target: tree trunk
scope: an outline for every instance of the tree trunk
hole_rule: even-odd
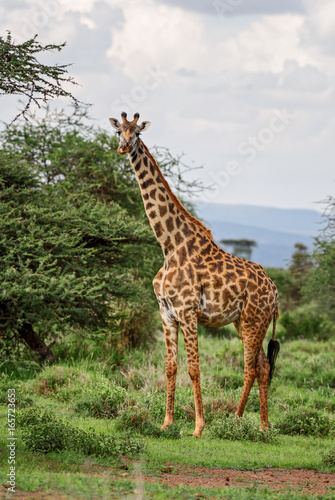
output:
[[[32,325],[28,323],[24,323],[18,332],[21,337],[25,340],[29,347],[39,355],[39,359],[42,364],[47,360],[54,363],[54,356],[50,349],[51,346],[55,344],[55,342],[51,343],[48,347],[44,342],[44,341],[40,339],[34,331]]]

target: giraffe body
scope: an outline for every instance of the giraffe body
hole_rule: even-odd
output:
[[[274,357],[267,359],[262,346],[265,335],[272,319],[276,322],[278,315],[278,295],[276,287],[260,265],[231,255],[219,248],[215,243],[210,232],[202,223],[191,216],[172,192],[153,157],[138,136],[149,126],[147,121],[137,125],[139,115],[135,114],[133,122],[128,122],[125,114],[122,114],[123,122],[122,126],[116,119],[110,119],[112,125],[118,130],[120,137],[118,150],[121,155],[127,153],[138,180],[146,212],[153,230],[162,248],[165,258],[164,264],[153,280],[153,286],[159,304],[166,344],[167,406],[163,428],[173,423],[175,389],[177,368],[178,328],[180,326],[185,342],[188,364],[188,370],[192,381],[194,392],[196,420],[195,436],[200,437],[205,424],[200,387],[200,368],[198,346],[197,325],[216,326],[226,325],[233,322],[244,345],[244,385],[236,416],[242,416],[252,386],[256,378],[259,386],[260,400],[261,426],[268,429],[267,392],[270,369],[270,364],[274,365]],[[276,354],[280,345],[275,341],[273,331],[272,344]]]

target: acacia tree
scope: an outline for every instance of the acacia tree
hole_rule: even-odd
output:
[[[257,246],[257,242],[253,240],[247,239],[223,239],[219,242],[228,247],[232,247],[232,253],[236,256],[244,258],[250,260],[252,255],[253,249]]]
[[[22,43],[16,43],[9,30],[5,38],[0,36],[0,95],[18,95],[25,99],[24,107],[19,114],[15,117],[13,121],[21,115],[25,116],[32,103],[36,104],[38,107],[49,100],[56,97],[69,97],[77,106],[79,102],[71,93],[63,88],[64,83],[70,83],[76,85],[74,79],[68,74],[67,69],[69,65],[47,65],[38,61],[37,56],[42,53],[56,50],[60,52],[66,44],[52,44],[42,45],[37,39],[37,35],[30,39]]]
[[[132,270],[135,266],[139,247],[146,246],[153,242],[153,234],[139,221],[133,220],[116,204],[108,205],[88,197],[79,200],[77,196],[57,197],[42,189],[38,176],[21,157],[2,150],[0,156],[0,330],[4,350],[12,346],[15,339],[22,339],[38,354],[41,361],[54,358],[44,339],[55,338],[70,325],[90,331],[115,328],[116,315],[111,313],[110,302],[116,298],[130,298],[134,301],[146,302],[148,293],[139,280],[134,280]]]

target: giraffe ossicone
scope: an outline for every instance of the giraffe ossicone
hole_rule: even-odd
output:
[[[128,121],[126,113],[122,113],[122,125],[116,118],[110,118],[110,123],[117,131],[119,144],[118,153],[127,154],[136,174],[148,219],[164,254],[164,264],[153,280],[153,285],[160,309],[166,344],[167,403],[163,429],[174,422],[174,401],[177,369],[178,329],[180,325],[186,348],[189,374],[193,384],[195,407],[195,436],[200,438],[205,424],[201,393],[197,325],[220,326],[233,323],[244,345],[244,381],[241,398],[236,412],[237,416],[242,417],[253,382],[257,379],[259,390],[261,428],[268,428],[268,386],[273,374],[274,365],[279,349],[279,342],[275,340],[275,329],[278,316],[278,293],[276,287],[260,265],[229,254],[218,247],[214,241],[211,232],[199,221],[191,216],[171,190],[151,153],[139,137],[151,125],[147,120],[138,125],[139,113],[135,114],[132,121]],[[266,357],[263,347],[263,340],[273,319],[273,332]]]

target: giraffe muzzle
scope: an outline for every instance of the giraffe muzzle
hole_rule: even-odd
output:
[[[117,150],[117,152],[121,155],[123,155],[129,152],[129,148],[128,147],[124,148],[123,147],[119,147]]]
[[[121,146],[119,146],[117,150],[120,155],[125,155],[123,154],[129,153],[132,148],[132,146],[131,142],[127,142]]]

